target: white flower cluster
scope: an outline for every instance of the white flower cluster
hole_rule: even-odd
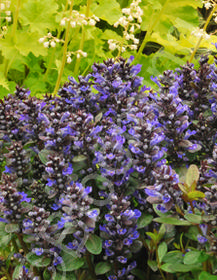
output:
[[[81,50],[78,50],[74,52],[67,52],[67,62],[69,65],[72,61],[71,55],[72,57],[72,55],[76,55],[77,59],[78,58],[82,57],[80,56],[87,57],[87,53]]]
[[[0,13],[5,13],[4,19],[8,22],[11,22],[12,21],[11,12],[9,9],[11,4],[11,1],[7,1],[8,0],[4,1],[1,1],[0,4]]]
[[[210,37],[210,35],[206,33],[203,29],[197,28],[193,30],[191,34],[192,35],[196,36],[194,37],[200,37],[198,38],[203,37],[205,39],[209,39]]]
[[[119,18],[119,19],[114,25],[114,27],[118,27],[120,25],[124,27],[123,35],[124,43],[113,39],[108,40],[109,48],[111,50],[119,49],[118,50],[119,52],[123,52],[127,49],[125,48],[129,48],[132,50],[136,50],[138,46],[139,42],[139,40],[134,36],[135,31],[139,30],[141,26],[140,25],[142,21],[143,10],[139,7],[139,2],[140,4],[141,0],[133,0],[133,2],[131,3],[129,8],[126,8],[122,9],[123,16]]]
[[[53,49],[56,45],[56,43],[64,43],[64,40],[59,39],[55,37],[49,32],[46,36],[42,37],[39,39],[39,43],[43,43],[44,47],[46,48],[53,47]]]
[[[84,14],[80,14],[78,11],[74,10],[73,9],[72,14],[69,18],[65,17],[61,20],[60,24],[61,26],[65,26],[66,24],[66,22],[70,22],[71,27],[73,28],[79,25],[86,25],[95,26],[96,22],[100,21],[99,20],[99,18],[94,15],[90,17],[86,17]]]
[[[203,0],[204,7],[208,10],[212,8],[214,8],[215,5],[217,5],[217,2],[214,0]],[[213,15],[215,23],[217,23],[217,13],[214,13]]]

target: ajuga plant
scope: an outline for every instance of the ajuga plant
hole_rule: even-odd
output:
[[[210,65],[206,57],[201,57],[198,68],[189,62],[175,71],[168,70],[154,80],[159,88],[155,90],[142,85],[142,77],[138,76],[141,66],[132,64],[133,56],[128,59],[121,58],[93,64],[92,69],[86,76],[80,76],[77,80],[72,77],[60,88],[56,96],[47,94],[42,98],[31,97],[30,90],[17,86],[15,92],[0,102],[1,179],[0,186],[0,254],[2,262],[0,274],[8,279],[36,279],[40,280],[53,279],[92,279],[96,280],[133,279],[152,279],[156,277],[160,279],[216,279],[217,265],[216,261],[217,247],[216,217],[217,211],[216,197],[217,173],[217,128],[216,61]]]

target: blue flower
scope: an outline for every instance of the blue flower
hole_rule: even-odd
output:
[[[42,248],[35,248],[32,250],[37,256],[41,256],[44,252],[44,249]]]
[[[127,262],[127,258],[123,256],[118,256],[117,259],[119,262],[123,263],[123,264]]]

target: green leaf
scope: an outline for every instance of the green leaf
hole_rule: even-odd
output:
[[[199,251],[190,251],[186,253],[184,257],[184,261],[183,259],[184,264],[188,264],[189,265],[199,263],[201,263],[207,260],[209,257],[206,253],[202,251],[203,252]]]
[[[153,216],[149,214],[143,213],[142,214],[137,221],[137,227],[138,229],[143,228],[150,224],[152,222],[153,218]]]
[[[199,179],[199,170],[197,166],[192,164],[192,166],[191,164],[187,171],[186,176],[185,182],[189,187],[189,189],[194,182],[195,181],[197,182]]]
[[[9,224],[6,224],[5,226],[5,230],[8,234],[9,233],[19,232],[20,229],[18,224],[14,224],[13,223]]]
[[[167,253],[166,253],[162,260],[163,262],[172,264],[181,263],[182,263],[183,259],[183,255],[182,252],[178,251],[171,251]]]
[[[111,270],[111,264],[107,262],[99,262],[95,267],[95,271],[96,275],[99,275],[104,274]]]
[[[157,261],[153,260],[148,260],[148,262],[147,262],[149,267],[155,272],[159,269],[158,268]]]
[[[20,273],[23,267],[23,264],[20,264],[16,266],[13,273],[12,278],[13,279],[18,279],[20,275]]]
[[[46,267],[50,264],[51,260],[51,258],[48,258],[42,255],[41,256],[37,256],[37,255],[31,252],[26,255],[26,257],[27,261],[32,265],[36,267]]]
[[[180,220],[176,218],[172,217],[159,217],[154,219],[155,222],[169,224],[179,226],[189,226],[192,224],[188,221],[184,220]]]
[[[82,267],[84,264],[85,263],[83,258],[78,258],[73,257],[73,255],[66,251],[63,251],[61,254],[62,260],[63,258],[63,263],[57,265],[57,269],[60,271],[73,271],[78,269]]]
[[[190,222],[192,223],[199,224],[202,222],[202,217],[199,215],[189,213],[185,215],[184,218]]]
[[[204,271],[200,273],[198,280],[217,280],[217,276],[212,275],[209,273],[205,271]]]
[[[62,273],[58,272],[56,273],[54,274],[56,275],[52,275],[52,280],[70,280],[68,279],[73,280],[77,280],[77,279],[74,272],[70,272],[64,273],[66,272]]]
[[[56,2],[57,1],[51,0],[42,1],[40,0],[30,0],[26,3],[25,3],[19,13],[19,15],[21,19],[23,25],[30,25],[31,32],[37,32],[41,34],[47,30],[45,29],[54,29],[55,25],[55,15],[57,12],[58,6]]]
[[[86,247],[89,252],[95,255],[97,255],[101,253],[102,249],[102,239],[96,235],[92,234],[88,239],[85,244]]]
[[[159,262],[161,263],[163,258],[167,252],[167,244],[164,242],[162,242],[158,247],[157,251],[158,253]]]

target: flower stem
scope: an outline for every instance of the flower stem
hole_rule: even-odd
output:
[[[45,72],[43,77],[43,81],[46,81],[48,74],[51,68],[52,63],[55,58],[55,47],[52,51],[50,56],[49,56],[47,65],[48,65]],[[60,39],[59,37],[61,33],[62,26],[58,26],[60,27],[58,28],[56,38]],[[64,14],[67,10],[68,4],[68,1],[66,1],[66,4],[64,10]]]
[[[85,38],[85,29],[82,24],[82,38],[80,42],[79,49],[79,50],[83,51],[84,44]],[[74,75],[77,76],[78,74],[80,65],[81,57],[80,57],[76,59],[76,63],[74,69]],[[85,15],[87,19],[89,16],[90,10],[91,0],[87,0],[87,5]]]
[[[206,32],[207,27],[209,23],[212,18],[213,14],[217,11],[217,5],[216,3],[212,11],[207,19],[205,24],[203,28],[203,32]],[[194,49],[194,51],[193,51],[189,60],[189,63],[191,63],[200,45],[203,38],[203,35],[201,35]]]
[[[96,277],[95,270],[93,264],[91,260],[90,254],[87,252],[85,255],[89,270],[91,276],[93,280],[94,280],[98,279]]]
[[[139,49],[137,55],[136,53],[135,59],[137,60],[141,54],[146,44],[150,38],[152,33],[154,29],[158,23],[166,8],[167,8],[167,4],[168,4],[170,0],[166,0],[162,8],[157,16],[154,17],[156,17],[152,24],[150,24],[147,31],[144,39]]]
[[[63,54],[62,59],[61,66],[57,80],[54,91],[54,96],[56,95],[60,85],[61,80],[63,73],[66,60],[67,49],[68,45],[69,38],[70,22],[69,20],[68,23],[66,31],[65,40],[63,48]],[[73,3],[74,1],[72,0],[70,6],[70,15],[71,17],[73,7]]]

